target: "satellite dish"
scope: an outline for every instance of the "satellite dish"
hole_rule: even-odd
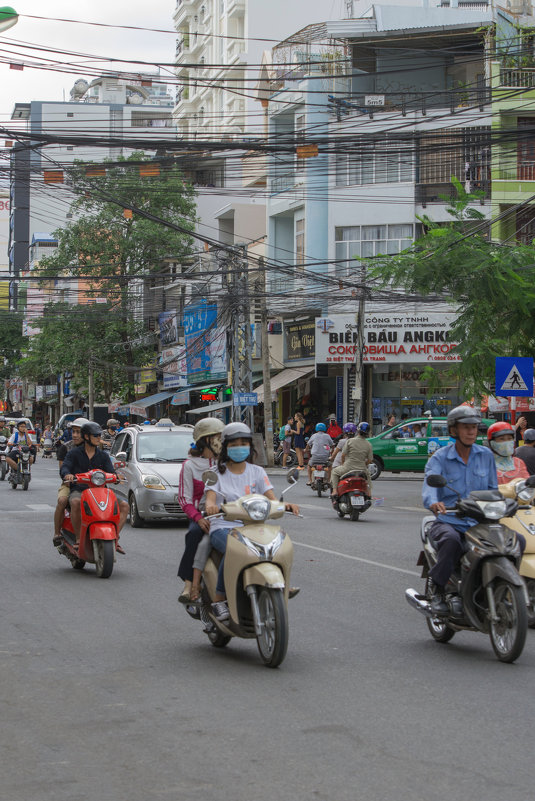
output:
[[[142,105],[144,101],[144,97],[140,93],[134,92],[129,96],[128,103],[134,105]]]

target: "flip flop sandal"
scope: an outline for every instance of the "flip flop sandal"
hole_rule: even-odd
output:
[[[116,546],[116,551],[121,554],[125,555],[125,551],[119,543],[117,543]]]

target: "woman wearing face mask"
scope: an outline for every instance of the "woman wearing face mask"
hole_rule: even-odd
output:
[[[202,570],[208,554],[203,549],[200,553],[198,549],[204,535],[207,541],[210,527],[209,522],[202,515],[202,501],[205,487],[201,477],[206,470],[215,469],[221,449],[221,433],[225,426],[216,418],[210,417],[199,420],[194,428],[192,446],[189,452],[189,458],[183,465],[179,480],[178,491],[178,500],[183,510],[190,520],[189,526],[185,541],[185,549],[178,570],[178,575],[185,583],[178,600],[186,604],[199,597]]]
[[[529,473],[525,464],[520,458],[513,456],[515,448],[515,430],[513,426],[505,422],[498,422],[491,425],[488,429],[487,436],[490,448],[493,452],[495,459],[499,484],[507,483],[515,478],[529,478]]]
[[[225,426],[222,433],[222,449],[218,461],[218,481],[206,491],[206,515],[213,515],[219,513],[219,506],[223,501],[232,502],[245,495],[257,493],[265,495],[269,500],[276,500],[272,485],[265,471],[261,466],[253,464],[254,452],[252,445],[252,433],[248,426],[239,421]],[[216,518],[210,522],[210,539],[212,547],[224,554],[228,535],[231,530],[244,524],[238,521],[229,521]],[[228,620],[229,614],[224,585],[224,557],[220,563],[217,586],[216,601],[212,606],[215,617],[222,622]],[[299,510],[296,505],[285,503],[286,510],[298,514]]]

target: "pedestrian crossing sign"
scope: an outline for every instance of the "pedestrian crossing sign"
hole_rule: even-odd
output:
[[[530,357],[496,357],[495,380],[496,389],[494,394],[497,396],[508,396],[533,397],[534,375],[534,360]]]

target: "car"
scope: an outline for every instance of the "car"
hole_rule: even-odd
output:
[[[147,522],[153,520],[183,520],[187,518],[177,499],[179,478],[183,463],[187,459],[192,440],[192,431],[190,427],[174,425],[170,422],[150,426],[130,425],[116,436],[110,451],[110,455],[120,482],[112,486],[119,499],[128,501],[130,512],[130,524],[134,527],[141,527]]]
[[[373,461],[369,467],[372,480],[377,479],[383,471],[398,472],[406,471],[411,472],[424,472],[428,458],[435,450],[448,444],[451,440],[448,432],[447,417],[424,417],[405,420],[378,435],[368,438],[373,450]],[[482,445],[487,443],[486,433],[489,426],[496,421],[488,419],[482,419],[480,426],[477,442]]]
[[[36,436],[34,427],[32,422],[30,418],[20,415],[11,415],[7,414],[9,415],[4,415],[6,423],[11,430],[14,431],[17,423],[22,420],[22,421],[26,422],[27,431],[29,434],[33,444],[36,444]]]

